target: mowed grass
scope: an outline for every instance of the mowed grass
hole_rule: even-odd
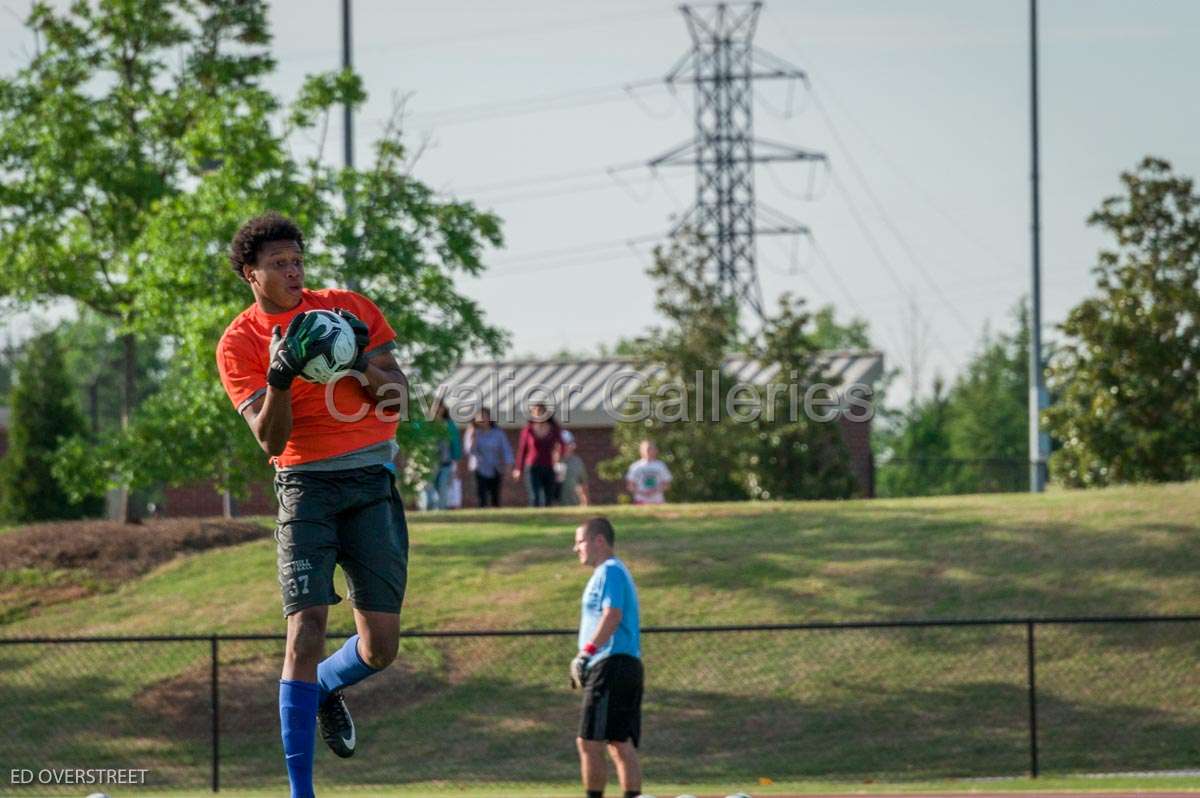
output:
[[[1200,580],[1194,579],[1200,551],[1200,482],[1099,491],[812,503],[688,505],[658,509],[619,507],[599,509],[612,517],[618,532],[618,553],[633,569],[642,599],[644,625],[1047,615],[1200,613]],[[570,552],[573,529],[586,513],[559,509],[535,513],[517,510],[410,515],[411,567],[403,624],[407,629],[569,627],[577,622],[577,600],[586,574]],[[53,635],[270,632],[282,630],[273,540],[265,540],[180,558],[114,592],[50,608],[38,615],[3,627],[4,635]],[[330,628],[350,628],[350,613],[344,603],[332,612]]]
[[[606,508],[618,530],[618,551],[637,577],[645,625],[1093,615],[1199,614],[1200,483],[1074,493],[819,503]],[[762,777],[789,784],[822,777],[912,780],[959,776],[1020,775],[1028,766],[1028,701],[1024,626],[994,628],[877,630],[645,636],[648,791],[663,794],[656,784],[753,786]],[[364,748],[352,761],[319,754],[322,784],[436,785],[443,790],[483,784],[571,784],[576,772],[572,739],[578,697],[564,688],[564,670],[575,643],[566,638],[405,640],[397,666],[351,693]],[[0,723],[9,733],[0,747],[3,762],[154,768],[159,786],[204,787],[209,755],[209,648],[207,642],[0,648]],[[1042,766],[1046,773],[1181,769],[1200,760],[1200,636],[1193,625],[1042,627],[1038,637]],[[513,511],[411,515],[412,555],[406,629],[572,628],[587,571],[575,561],[570,542],[580,511]],[[272,541],[264,540],[178,559],[109,593],[59,605],[2,627],[5,636],[248,633],[281,631]],[[222,772],[230,788],[281,783],[275,701],[280,645],[257,642],[221,644]],[[331,628],[351,627],[344,604],[332,611]],[[19,747],[36,739],[36,759]]]
[[[1200,792],[1200,776],[1144,776],[1131,777],[1063,777],[980,780],[947,780],[923,782],[885,782],[809,781],[748,785],[731,782],[707,784],[655,784],[655,795],[664,797],[685,794],[720,798],[738,790],[756,796],[836,795],[841,796],[931,795],[962,796],[1003,793],[1024,794],[1092,795],[1096,796],[1161,793]],[[321,798],[453,798],[571,798],[579,793],[578,784],[564,784],[528,786],[484,786],[450,790],[444,785],[407,785],[400,787],[389,785],[322,790]],[[129,794],[143,798],[212,798],[212,791],[172,790],[159,791],[135,787]],[[222,788],[220,795],[230,798],[277,798],[280,790],[247,790]],[[77,792],[63,792],[63,798],[77,798]],[[619,788],[611,783],[607,791],[610,795]]]

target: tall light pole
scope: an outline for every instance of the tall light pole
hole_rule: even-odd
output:
[[[1031,304],[1029,319],[1029,431],[1030,492],[1042,492],[1045,488],[1047,473],[1047,458],[1049,447],[1049,437],[1041,432],[1040,413],[1049,404],[1045,384],[1041,342],[1040,203],[1039,130],[1038,103],[1038,65],[1037,0],[1030,0],[1031,153],[1032,157],[1031,188],[1031,227],[1032,249]]]
[[[348,70],[352,68],[352,51],[351,0],[342,0],[342,70]],[[348,101],[343,107],[343,142],[344,166],[348,169],[354,167],[354,136],[353,113],[351,105]],[[354,276],[347,278],[347,287],[351,290],[357,291],[360,287],[359,282]],[[347,214],[350,215],[353,209],[353,196],[348,193],[345,199]],[[354,262],[354,247],[347,254],[349,261]]]
[[[352,68],[351,14],[351,0],[342,0],[342,70],[348,70]],[[349,167],[354,167],[354,136],[352,108],[349,103],[345,103],[343,113],[344,153],[344,166]]]

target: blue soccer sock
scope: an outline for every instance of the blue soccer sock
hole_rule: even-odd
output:
[[[357,649],[360,636],[356,634],[348,638],[341,648],[318,664],[317,679],[321,691],[320,700],[322,703],[330,693],[357,683],[379,671],[365,664]]]
[[[291,788],[291,798],[314,798],[313,783],[313,767],[316,731],[316,717],[321,688],[315,683],[280,679],[279,701],[282,741]]]

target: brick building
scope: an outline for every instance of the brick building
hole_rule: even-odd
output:
[[[589,490],[592,501],[598,504],[614,503],[625,488],[620,481],[600,480],[596,465],[616,454],[612,432],[628,400],[639,395],[639,389],[662,372],[661,368],[638,371],[629,359],[615,357],[580,360],[534,360],[463,363],[440,386],[454,417],[464,423],[478,406],[488,407],[516,451],[518,434],[526,421],[525,412],[531,399],[542,399],[556,408],[556,416],[565,429],[572,430],[589,475]],[[843,397],[852,385],[873,389],[882,374],[882,355],[877,352],[829,352],[822,357],[820,381],[834,386]],[[874,494],[874,470],[870,447],[871,420],[854,421],[841,414],[837,421],[849,451],[860,494],[868,497]],[[763,385],[777,378],[778,368],[735,357],[727,359],[722,370],[736,382]],[[506,477],[502,497],[504,506],[518,506],[526,502],[524,486]],[[459,465],[459,476],[463,480],[464,506],[476,506],[475,491],[464,460]]]
[[[600,480],[596,465],[616,454],[611,437],[621,410],[648,380],[652,380],[662,369],[636,370],[630,360],[615,357],[578,360],[530,360],[463,363],[440,386],[453,415],[464,425],[476,406],[486,406],[507,435],[515,453],[529,400],[542,398],[555,406],[559,421],[574,434],[589,475],[589,490],[593,504],[615,503],[624,488],[620,481]],[[882,355],[877,352],[828,352],[822,358],[820,380],[836,387],[843,397],[850,386],[874,387],[882,375]],[[163,490],[162,513],[171,516],[206,516],[223,514],[227,500],[209,484],[202,483]],[[837,419],[862,496],[874,494],[874,467],[870,448],[871,420],[853,421],[844,413]],[[736,381],[762,385],[775,378],[777,370],[742,358],[729,358],[722,369]],[[275,501],[267,472],[261,484],[253,485],[249,499],[232,504],[234,514],[274,514]],[[520,506],[526,503],[525,487],[505,476],[502,494],[504,506]],[[475,489],[464,459],[459,465],[465,507],[476,506]],[[5,451],[8,410],[0,407],[0,456]]]

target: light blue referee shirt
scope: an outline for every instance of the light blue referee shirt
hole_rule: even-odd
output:
[[[612,654],[624,654],[640,658],[640,622],[638,596],[631,574],[625,564],[616,557],[611,557],[596,567],[583,592],[579,636],[579,648],[590,642],[601,620],[603,610],[612,607],[620,609],[622,616],[617,629],[604,646],[599,648],[592,661],[596,662]]]

